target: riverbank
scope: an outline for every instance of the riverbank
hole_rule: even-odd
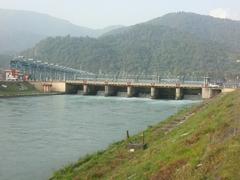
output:
[[[239,121],[240,113],[240,92],[236,91],[225,95],[220,95],[213,99],[206,101],[201,104],[188,109],[185,109],[165,121],[144,131],[145,141],[148,147],[144,150],[138,150],[131,152],[126,148],[128,143],[124,140],[111,145],[108,149],[82,158],[76,163],[68,166],[56,172],[51,179],[237,179],[240,175],[239,171],[240,151],[240,119]],[[142,138],[140,134],[130,137],[130,141],[135,142],[141,142]]]
[[[44,93],[37,90],[34,86],[27,82],[18,82],[14,81],[12,82],[4,81],[0,81],[0,98],[20,97],[31,96],[39,96],[54,95],[62,94],[60,93],[52,92],[48,93]]]

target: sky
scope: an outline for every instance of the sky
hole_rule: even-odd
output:
[[[96,29],[114,25],[131,25],[146,21],[163,15],[172,12],[177,12],[181,11],[192,12],[222,18],[227,18],[236,20],[240,20],[240,0],[169,0],[0,0],[0,8],[5,9],[9,9],[26,10],[48,14],[52,16],[64,19],[78,25]]]

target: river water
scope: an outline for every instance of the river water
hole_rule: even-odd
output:
[[[184,100],[178,101],[171,100],[167,101],[159,100],[153,100],[141,98],[131,98],[111,97],[68,95],[62,95],[60,96],[30,97],[0,99],[0,180],[42,180],[47,179],[51,176],[53,172],[66,165],[75,161],[86,154],[98,151],[105,148],[110,144],[121,139],[125,138],[126,130],[130,130],[130,134],[135,134],[151,125],[155,124],[175,113],[181,108],[197,101]]]

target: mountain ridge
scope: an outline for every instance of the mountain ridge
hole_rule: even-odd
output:
[[[101,35],[106,32],[118,27],[120,26],[115,26],[98,29],[93,29],[81,26],[76,25],[66,20],[54,17],[50,15],[31,11],[13,10],[0,9],[0,25],[1,23],[0,32],[0,53],[18,52],[31,47],[41,40],[50,36],[64,36],[69,35],[79,37],[84,36],[97,37]]]

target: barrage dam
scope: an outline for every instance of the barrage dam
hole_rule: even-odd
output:
[[[116,75],[111,77],[107,76],[102,76],[100,79],[98,75],[92,73],[67,67],[60,66],[56,64],[51,64],[47,62],[43,62],[39,60],[27,59],[23,57],[17,57],[11,61],[10,65],[12,70],[19,70],[23,75],[26,74],[31,77],[28,81],[32,84],[40,91],[48,93],[51,92],[56,92],[68,94],[91,95],[113,96],[132,97],[145,97],[153,99],[173,99],[178,100],[183,99],[188,96],[192,97],[197,96],[203,99],[208,99],[222,92],[227,92],[232,91],[238,87],[229,87],[222,85],[211,85],[209,77],[202,78],[202,81],[178,81],[180,80],[172,81],[165,81],[158,76],[149,78],[137,76],[133,77],[116,77]]]
[[[151,83],[129,82],[103,81],[85,80],[76,80],[74,81],[54,81],[50,82],[32,81],[29,82],[34,85],[37,89],[43,92],[61,92],[67,94],[92,95],[112,96],[135,97],[145,97],[153,99],[173,99],[178,100],[183,99],[187,96],[198,96],[203,99],[207,99],[212,97],[222,92],[232,91],[230,89],[218,87],[209,87],[208,84],[189,84],[157,83]]]

